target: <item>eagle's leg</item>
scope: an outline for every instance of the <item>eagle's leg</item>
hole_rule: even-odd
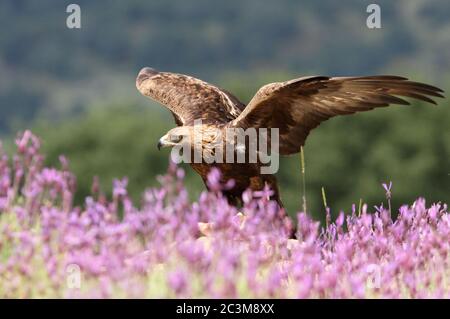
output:
[[[224,191],[223,193],[227,199],[229,205],[237,207],[237,208],[242,207],[242,197],[231,192]]]

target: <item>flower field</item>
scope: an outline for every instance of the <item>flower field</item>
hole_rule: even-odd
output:
[[[289,235],[292,225],[274,203],[267,200],[270,190],[244,195],[241,211],[229,205],[220,192],[219,171],[213,171],[208,178],[210,192],[205,192],[193,203],[189,202],[187,190],[183,186],[183,171],[170,164],[167,175],[161,177],[161,187],[145,191],[138,206],[127,197],[127,179],[114,181],[112,199],[105,198],[94,181],[91,197],[86,198],[82,208],[73,205],[76,182],[66,159],[61,157],[61,169],[43,167],[43,157],[39,152],[40,140],[28,131],[17,138],[17,154],[10,158],[0,149],[0,297],[5,298],[290,298],[450,298],[450,216],[444,203],[428,204],[421,198],[398,209],[398,217],[392,220],[390,210],[380,207],[371,210],[365,205],[337,218],[323,227],[304,213],[297,213],[296,239],[290,239]],[[384,186],[390,198],[390,185]]]

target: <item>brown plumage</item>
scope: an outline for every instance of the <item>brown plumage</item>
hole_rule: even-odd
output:
[[[178,127],[168,132],[160,141],[163,146],[174,146],[181,141],[171,142],[172,136],[184,136],[192,134],[195,120],[201,119],[203,124],[199,129],[204,133],[202,141],[191,145],[192,149],[212,151],[211,143],[225,128],[279,128],[279,154],[286,155],[297,153],[304,144],[309,133],[322,122],[334,116],[350,114],[395,104],[409,105],[407,101],[398,96],[412,98],[436,104],[430,97],[443,97],[441,89],[430,85],[411,81],[405,78],[396,76],[336,77],[316,76],[304,77],[284,82],[273,83],[263,86],[246,106],[231,94],[215,86],[195,78],[184,75],[157,71],[150,68],[143,68],[136,79],[136,86],[141,93],[165,105],[173,114]],[[245,189],[260,190],[267,184],[276,192],[272,197],[282,205],[275,176],[260,173],[260,163],[207,163],[203,162],[190,164],[205,181],[210,168],[216,166],[221,170],[223,183],[234,178],[235,186],[224,193],[233,204],[238,202]]]

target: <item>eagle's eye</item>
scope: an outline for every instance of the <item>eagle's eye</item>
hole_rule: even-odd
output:
[[[170,135],[170,141],[173,143],[178,143],[182,141],[183,137],[182,135]]]

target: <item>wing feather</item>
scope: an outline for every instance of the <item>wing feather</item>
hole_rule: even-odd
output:
[[[394,104],[409,105],[410,103],[401,97],[412,98],[435,104],[437,103],[429,97],[443,97],[441,89],[427,84],[410,81],[403,77],[385,75],[383,76],[350,77],[336,77],[316,76],[299,78],[285,82],[268,84],[258,91],[244,110],[236,119],[232,121],[231,126],[246,128],[252,127],[259,128],[279,128],[280,138],[280,154],[286,155],[298,152],[305,141],[310,131],[329,118],[336,116],[371,110],[375,108],[388,106]]]
[[[216,124],[227,123],[237,117],[246,106],[230,93],[219,88],[211,84],[190,76],[180,74],[165,72],[158,72],[149,68],[143,68],[139,74],[136,80],[137,89],[144,95],[162,104],[172,112],[177,125],[192,125],[194,121],[201,119],[203,124]]]

